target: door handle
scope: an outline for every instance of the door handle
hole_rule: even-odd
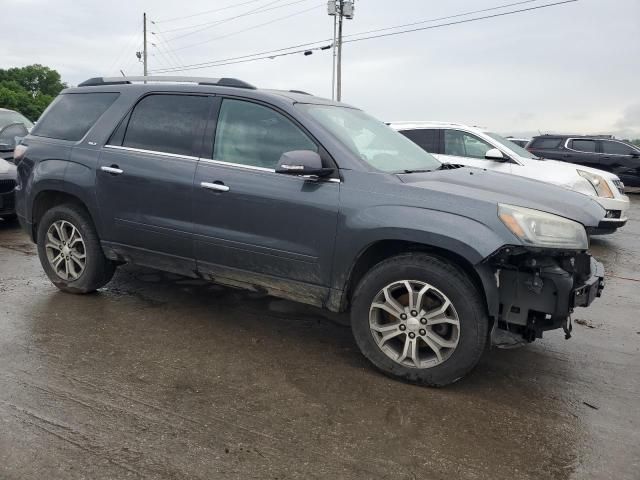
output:
[[[113,166],[101,166],[100,169],[105,172],[115,175],[119,175],[123,173],[123,170],[121,169],[116,165],[111,165]]]
[[[230,188],[220,182],[220,183],[201,182],[201,187],[207,189],[223,192],[226,192],[230,190]]]

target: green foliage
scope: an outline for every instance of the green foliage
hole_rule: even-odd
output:
[[[634,139],[636,140],[631,140],[631,143],[636,144],[634,145],[640,146],[640,139]]]
[[[60,74],[56,71],[41,65],[35,64],[20,68],[0,69],[0,107],[18,111],[30,119],[35,121],[49,104],[66,85],[61,82]]]

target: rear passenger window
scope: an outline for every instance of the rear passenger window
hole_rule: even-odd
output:
[[[580,152],[595,153],[596,151],[596,140],[573,139],[571,143],[571,148]]]
[[[211,104],[211,98],[204,96],[155,94],[143,98],[135,107],[128,122],[121,146],[159,152],[191,156],[197,156],[199,147]],[[116,144],[119,139],[117,133],[111,141]]]
[[[561,143],[562,139],[553,137],[551,138],[546,137],[544,138],[537,138],[532,141],[531,148],[544,149],[555,149],[559,147]]]
[[[220,161],[244,165],[275,169],[280,158],[283,153],[296,150],[307,150],[318,151],[317,146],[305,133],[286,117],[272,109],[255,103],[230,99],[224,99],[221,107],[215,136],[213,158]]]
[[[608,154],[627,155],[631,154],[632,150],[629,146],[619,142],[607,141],[602,142],[603,149],[603,153]]]
[[[410,130],[404,130],[399,132],[411,140],[427,152],[432,153],[439,153],[439,130],[433,129],[414,129]]]
[[[35,126],[32,132],[33,135],[64,140],[77,141],[83,138],[88,131],[100,117],[113,103],[119,95],[118,93],[83,93],[79,94],[66,94],[58,96]]]

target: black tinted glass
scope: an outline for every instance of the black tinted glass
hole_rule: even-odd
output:
[[[201,141],[204,126],[208,115],[211,102],[210,97],[183,95],[151,95],[144,98],[137,104],[132,113],[127,128],[122,145],[128,147],[175,154],[194,156],[198,154],[198,146]]]
[[[553,137],[551,138],[546,137],[544,138],[537,138],[532,141],[530,147],[534,148],[543,149],[554,149],[559,147],[561,143],[562,139]]]
[[[80,140],[116,99],[119,93],[87,93],[85,94],[67,94],[59,96],[45,113],[34,128],[32,135],[74,141]]]
[[[401,133],[425,150],[430,153],[439,153],[438,138],[439,140],[439,130],[431,129],[415,129],[400,131]]]
[[[603,141],[602,146],[603,144],[603,153],[608,154],[627,155],[631,154],[632,149],[629,146],[619,142],[607,141]]]
[[[574,139],[572,142],[572,146],[571,148],[578,151],[591,153],[596,152],[596,143],[594,140],[590,140]]]

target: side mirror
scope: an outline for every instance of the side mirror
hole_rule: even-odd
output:
[[[496,148],[492,148],[485,153],[485,159],[490,160],[502,162],[504,162],[508,161],[508,158],[504,156],[504,155],[500,150]]]
[[[330,175],[335,170],[332,168],[323,168],[322,161],[318,153],[308,150],[296,150],[283,153],[276,168],[276,173],[300,176],[323,177]]]

